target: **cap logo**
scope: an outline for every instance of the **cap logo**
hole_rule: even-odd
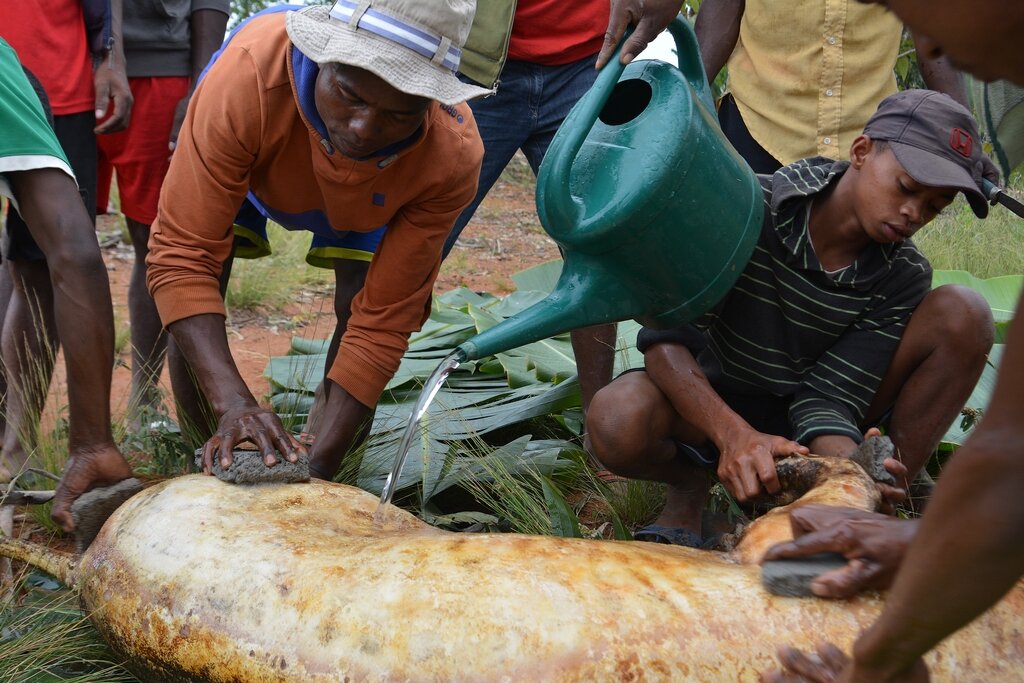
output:
[[[973,147],[973,140],[970,134],[962,129],[958,128],[953,128],[950,139],[950,147],[955,151],[965,157],[970,158]]]

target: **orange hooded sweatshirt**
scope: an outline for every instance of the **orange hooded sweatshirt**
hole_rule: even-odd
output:
[[[158,214],[151,228],[147,280],[164,325],[202,313],[226,314],[217,281],[232,246],[234,217],[250,189],[265,204],[288,214],[321,211],[337,230],[364,232],[388,226],[369,268],[365,286],[352,302],[352,313],[336,360],[327,375],[366,407],[375,405],[407,348],[409,335],[420,328],[428,316],[432,289],[440,265],[442,245],[456,217],[475,195],[483,149],[470,109],[464,103],[452,108],[431,104],[418,139],[391,159],[352,160],[333,150],[302,114],[290,65],[292,46],[285,30],[284,13],[251,19],[227,44],[194,93],[160,196]]]

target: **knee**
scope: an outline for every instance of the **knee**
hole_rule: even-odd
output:
[[[585,446],[602,464],[614,470],[634,459],[635,455],[643,450],[649,433],[650,417],[654,408],[651,404],[650,383],[645,373],[630,373],[617,379],[597,392],[593,398],[587,413]]]
[[[935,341],[965,358],[983,358],[991,349],[994,339],[994,322],[990,306],[981,294],[968,287],[960,285],[943,285],[930,292],[918,309],[926,314],[935,328],[932,332]]]

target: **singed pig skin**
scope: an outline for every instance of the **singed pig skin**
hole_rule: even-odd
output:
[[[762,590],[759,566],[740,562],[758,558],[766,545],[788,535],[788,523],[767,522],[731,555],[651,544],[497,534],[456,534],[435,529],[392,507],[381,529],[373,524],[377,498],[353,487],[323,482],[242,487],[195,475],[168,480],[135,496],[116,512],[78,564],[77,577],[83,606],[105,638],[146,681],[720,681],[757,681],[758,672],[774,665],[778,644],[809,648],[824,639],[846,648],[877,615],[883,601],[874,594],[845,602],[774,597]],[[1024,680],[1024,588],[1018,586],[997,606],[928,655],[934,681]],[[872,486],[854,483],[861,474],[837,472],[833,481],[839,503],[878,504]]]

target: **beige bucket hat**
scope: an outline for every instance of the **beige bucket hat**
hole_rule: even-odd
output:
[[[290,39],[301,52],[319,64],[337,62],[365,69],[380,77],[402,92],[425,97],[450,105],[488,94],[490,90],[461,82],[456,76],[462,48],[469,33],[476,7],[476,0],[338,0],[332,7],[314,6],[286,14],[286,26]]]

